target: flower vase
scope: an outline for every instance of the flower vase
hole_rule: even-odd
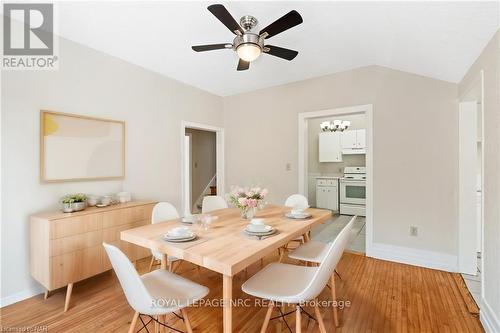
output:
[[[242,218],[245,219],[250,220],[254,218],[255,214],[255,208],[253,207],[249,208],[247,208],[243,210],[242,211]]]

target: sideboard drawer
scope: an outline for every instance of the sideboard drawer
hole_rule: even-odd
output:
[[[101,245],[103,240],[102,235],[102,230],[92,231],[92,232],[54,239],[51,240],[50,245],[50,256],[54,256],[61,255],[65,253],[69,253],[78,250],[96,246]]]
[[[50,260],[51,268],[51,290],[62,287],[70,283],[76,282],[100,273],[102,272],[102,252],[104,251],[101,244],[96,246],[52,257]]]
[[[135,222],[145,220],[151,220],[152,208],[153,210],[154,205],[142,205],[144,206],[140,206],[134,207],[132,209],[132,222]]]
[[[103,228],[109,228],[121,225],[128,224],[133,222],[132,216],[132,212],[133,208],[126,208],[124,209],[114,210],[102,213],[103,221]]]
[[[90,214],[81,216],[65,218],[66,219],[59,219],[51,221],[50,231],[51,239],[60,238],[89,232],[98,230],[102,228],[103,215],[99,214]]]

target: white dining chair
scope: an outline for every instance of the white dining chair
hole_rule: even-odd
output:
[[[296,304],[296,332],[301,333],[301,306],[307,302],[313,301],[315,315],[318,322],[321,333],[327,332],[318,306],[316,302],[316,298],[322,291],[330,279],[332,298],[336,302],[334,272],[347,244],[352,227],[356,217],[353,217],[330,245],[320,265],[315,267],[291,265],[292,264],[274,263],[270,264],[253,276],[242,285],[242,290],[246,293],[250,295],[271,301],[260,333],[265,332],[269,323],[275,304]],[[333,312],[335,325],[338,326],[337,308],[335,306]]]
[[[285,204],[286,207],[299,208],[307,208],[309,207],[308,200],[304,195],[298,194],[293,194],[286,199]]]
[[[192,328],[187,313],[186,308],[197,301],[202,299],[209,293],[209,289],[205,287],[166,270],[156,270],[140,276],[126,255],[119,249],[115,246],[103,243],[105,249],[124,292],[129,305],[134,309],[135,313],[128,332],[133,333],[138,320],[140,320],[144,328],[153,320],[155,324],[155,331],[160,325],[171,329],[176,330],[166,324],[166,315],[174,312],[180,310],[187,332],[192,333]],[[141,316],[147,316],[151,319],[146,323]]]
[[[202,205],[202,212],[203,214],[211,212],[216,210],[228,208],[228,205],[226,201],[223,197],[219,196],[206,196],[203,198]]]
[[[288,197],[285,201],[285,207],[296,208],[307,208],[309,207],[308,200],[304,195],[298,194],[293,194]],[[279,261],[281,262],[289,248],[289,243],[284,246],[278,249],[279,257]],[[305,235],[303,235],[292,240],[291,242],[297,242],[301,244],[303,244],[304,243],[306,239]]]
[[[165,221],[179,218],[178,212],[172,204],[168,202],[159,202],[153,207],[151,219],[151,223],[154,224]],[[149,267],[150,272],[156,261],[161,261],[162,255],[159,251],[151,250],[152,255],[151,260]],[[172,263],[179,260],[179,259],[175,257],[169,256],[168,259],[168,264],[169,270],[173,269]]]

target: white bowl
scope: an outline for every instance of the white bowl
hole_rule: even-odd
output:
[[[262,225],[248,224],[246,228],[248,230],[246,231],[255,232],[267,232],[273,229],[272,228],[272,227],[268,225]]]
[[[253,218],[250,223],[253,225],[262,226],[260,225],[265,225],[265,222],[263,218]]]
[[[192,235],[193,233],[188,228],[184,227],[177,227],[172,229],[167,232],[167,236],[170,237],[176,238],[181,237],[187,237]]]

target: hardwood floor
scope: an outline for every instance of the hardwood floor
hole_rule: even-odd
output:
[[[321,308],[327,332],[483,332],[479,319],[469,313],[454,280],[454,274],[433,270],[383,261],[349,253],[345,253],[338,267],[342,280],[337,279],[337,296],[342,300],[351,302],[350,306],[339,311],[340,327],[335,330],[332,324],[332,308]],[[50,332],[127,332],[133,314],[113,273],[108,272],[74,285],[72,303],[69,311],[63,314],[64,290],[52,292],[48,299],[44,300],[43,294],[1,309],[1,328],[37,327],[42,333],[45,327]],[[194,332],[222,332],[222,309],[215,307],[188,308],[188,312]],[[267,311],[267,307],[241,307],[233,310],[234,332],[259,332]],[[202,268],[200,278],[194,266],[184,263],[179,273],[210,288],[208,300],[215,301],[221,297],[222,276]],[[245,281],[245,274],[241,273],[234,280],[233,297],[249,300],[253,304],[254,299],[242,293],[239,285]],[[308,325],[307,315],[302,315],[302,332],[318,332],[318,325]],[[176,316],[169,315],[168,324],[182,330],[184,326]],[[138,263],[139,271],[148,270],[149,258]],[[261,269],[258,261],[248,269],[249,276]],[[295,328],[295,313],[286,318],[290,327]],[[321,300],[329,300],[330,291],[326,288],[320,296]],[[268,332],[274,332],[279,321],[275,320],[269,324]],[[278,258],[266,258],[266,263]],[[309,314],[314,314],[314,309],[308,308]],[[148,327],[153,333],[153,324]],[[288,331],[284,325],[283,333]],[[135,331],[139,330],[139,323]]]

